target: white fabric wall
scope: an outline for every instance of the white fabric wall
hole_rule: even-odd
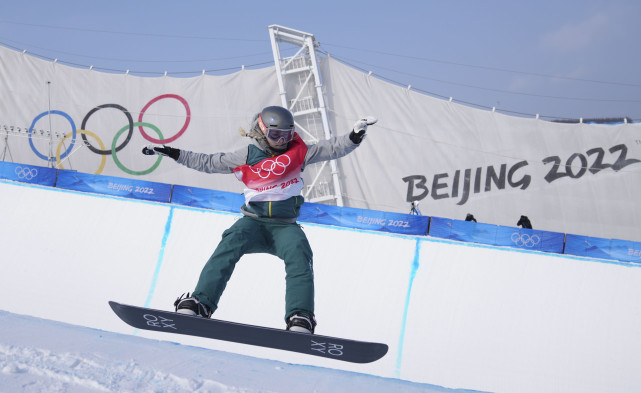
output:
[[[523,392],[641,392],[641,295],[641,267],[544,253],[526,252],[418,237],[359,231],[309,224],[303,225],[314,251],[318,333],[387,343],[391,349],[383,359],[365,366],[212,340],[136,330],[119,321],[106,303],[111,300],[169,310],[178,294],[192,290],[203,265],[220,239],[222,232],[236,220],[236,215],[169,205],[114,198],[0,181],[0,309],[95,328],[295,363],[329,367],[456,388],[502,393]],[[278,259],[264,255],[250,255],[241,259],[222,299],[216,318],[280,328],[284,325],[284,268]]]
[[[179,148],[202,152],[230,151],[242,147],[245,142],[238,134],[239,127],[247,128],[252,116],[264,106],[280,104],[274,68],[247,70],[223,76],[201,76],[190,78],[156,77],[140,77],[131,75],[102,73],[91,70],[74,68],[45,61],[0,47],[0,125],[12,125],[28,129],[34,118],[49,109],[49,89],[52,110],[58,110],[70,115],[79,130],[83,120],[92,109],[103,104],[118,104],[130,112],[134,122],[138,122],[140,113],[149,102],[162,95],[171,94],[180,96],[187,102],[191,113],[186,131],[169,145]],[[211,176],[182,167],[172,162],[164,163],[154,171],[144,176],[130,174],[120,169],[109,154],[104,170],[99,174],[135,178],[174,184],[191,185],[211,189],[242,192],[242,184],[232,176]],[[177,135],[187,120],[186,109],[177,98],[165,98],[154,103],[145,111],[142,121],[158,126],[166,140]],[[114,108],[106,108],[97,111],[88,118],[86,128],[98,136],[109,150],[117,132],[129,123],[122,111]],[[157,158],[144,156],[140,153],[142,146],[153,143],[143,137],[137,126],[130,140],[116,155],[124,167],[136,172],[145,171],[152,166]],[[88,173],[97,173],[102,157],[82,145],[81,135],[78,135],[73,152],[67,161],[62,161],[62,167]],[[40,158],[32,151],[26,134],[17,135],[9,133],[8,143],[14,162],[47,166],[47,161]],[[61,133],[72,133],[69,123],[62,115],[51,115],[52,129]],[[49,137],[32,137],[33,145],[43,156],[48,154],[50,141]],[[35,129],[49,130],[49,116],[45,116],[36,123]],[[153,138],[160,139],[152,129],[146,127],[144,132]],[[127,131],[118,140],[116,145],[120,146],[126,140]],[[87,140],[98,149],[98,143],[90,135]],[[71,142],[70,137],[61,149],[62,154]],[[54,138],[54,154],[61,138]],[[4,139],[0,144],[0,153],[5,148]],[[11,161],[7,152],[4,160]]]
[[[372,128],[365,145],[357,153],[344,158],[340,162],[346,181],[344,187],[350,205],[380,210],[409,212],[411,204],[407,201],[408,183],[402,179],[409,176],[424,176],[429,194],[418,202],[422,214],[462,219],[470,212],[481,222],[515,227],[520,215],[527,215],[536,229],[609,238],[641,241],[641,212],[638,208],[638,196],[641,192],[641,124],[613,125],[561,124],[532,119],[524,119],[472,108],[423,95],[376,79],[333,60],[322,62],[335,129],[343,129],[350,125],[354,114],[376,114],[380,122]],[[591,170],[601,151],[603,164],[613,164],[622,158],[622,149],[610,153],[609,148],[623,144],[627,149],[627,165],[620,170],[604,169],[593,174]],[[543,164],[545,157],[557,156],[560,161],[559,173],[566,173],[566,162],[577,152],[571,163],[571,175],[548,182],[544,180],[555,164]],[[488,167],[492,166],[498,175],[503,164],[506,169],[505,189],[499,189],[493,182],[489,191],[485,191]],[[463,202],[464,177],[466,169],[470,170],[469,198]],[[525,190],[518,184],[510,185],[508,173],[514,167],[513,183],[518,183],[528,176],[530,180]],[[478,167],[481,171],[480,192],[473,191]],[[590,168],[580,170],[581,154]],[[419,197],[425,190],[415,186],[413,195]],[[454,190],[454,180],[459,171],[458,194]],[[440,176],[436,192],[433,186],[435,175]],[[514,166],[525,161],[526,165]]]
[[[461,219],[471,212],[481,222],[515,227],[520,215],[528,215],[536,229],[608,238],[641,241],[641,213],[637,201],[641,188],[641,124],[603,126],[582,124],[569,125],[514,117],[468,107],[431,97],[378,80],[329,58],[320,61],[332,129],[338,135],[347,133],[359,115],[372,114],[380,119],[370,130],[364,145],[352,154],[338,161],[346,206],[407,213],[411,209],[407,193],[419,199],[422,214]],[[50,108],[68,114],[79,129],[85,116],[98,105],[117,104],[127,109],[137,122],[142,109],[152,100],[166,94],[180,95],[191,109],[190,122],[183,135],[170,144],[178,148],[206,152],[235,150],[246,142],[236,133],[239,127],[247,127],[252,115],[264,106],[280,103],[274,67],[238,72],[224,76],[202,76],[190,78],[157,77],[153,78],[110,74],[56,64],[0,47],[0,124],[28,128],[37,116]],[[241,184],[232,176],[202,174],[166,161],[148,175],[134,175],[121,169],[109,154],[101,174],[128,177],[228,191],[242,192]],[[167,139],[175,136],[186,122],[186,110],[178,99],[167,98],[150,105],[142,120],[156,125]],[[88,119],[86,128],[98,136],[109,149],[118,130],[129,123],[118,109],[108,108],[97,111]],[[36,165],[48,165],[31,148],[25,132],[0,139],[0,148],[5,160]],[[151,167],[156,159],[140,155],[140,147],[149,143],[136,127],[130,141],[116,154],[123,166],[134,172],[143,172]],[[78,135],[73,151],[62,166],[93,174],[98,171],[103,157],[89,150]],[[71,132],[68,121],[61,115],[43,116],[35,125],[36,130],[52,128],[61,134]],[[48,155],[51,140],[45,136],[32,136],[33,145],[41,154]],[[558,157],[558,174],[571,174],[549,182],[544,179],[555,166],[554,161],[544,164],[547,157]],[[488,168],[492,168],[499,178],[504,165],[502,188],[490,181],[487,189]],[[60,143],[60,138],[52,140],[52,152]],[[70,137],[61,148],[62,156],[71,141]],[[93,137],[88,136],[89,144],[99,147]],[[152,129],[145,128],[146,133],[157,139]],[[404,179],[413,176],[414,188]],[[115,145],[124,144],[125,132]]]

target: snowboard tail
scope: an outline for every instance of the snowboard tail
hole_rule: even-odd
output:
[[[358,341],[341,338],[302,333],[225,321],[214,319],[209,319],[172,312],[122,304],[109,300],[109,305],[120,319],[131,326],[140,329],[202,337],[300,353],[354,363],[370,363],[383,357],[388,352],[387,344]]]

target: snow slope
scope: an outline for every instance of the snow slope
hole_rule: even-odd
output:
[[[290,364],[173,343],[114,333],[0,311],[0,393],[83,393],[104,392],[123,393],[127,392],[144,393],[233,393],[291,393],[310,392],[325,393],[358,392],[381,393],[395,392],[422,393],[458,393],[462,391],[350,372]]]
[[[123,353],[140,338],[175,341],[190,346],[295,364],[342,371],[308,379],[303,390],[324,388],[321,378],[338,379],[347,372],[435,385],[499,393],[528,393],[641,392],[641,266],[538,252],[521,251],[417,236],[394,235],[303,223],[314,252],[317,330],[319,334],[387,343],[390,351],[379,361],[363,365],[219,341],[134,330],[116,317],[108,306],[108,300],[169,310],[177,296],[193,289],[201,269],[225,231],[239,215],[166,204],[138,201],[0,181],[0,310],[105,331],[103,338],[122,333]],[[241,259],[214,315],[219,319],[277,328],[284,328],[284,272],[282,260],[254,253]],[[57,336],[45,334],[41,345],[3,341],[5,354],[13,347],[20,359],[3,365],[3,377],[30,378],[30,361],[51,355],[69,366],[53,374],[74,378],[76,353],[114,374],[134,358],[142,376],[151,370],[178,376],[183,381],[213,381],[234,388],[261,391],[261,384],[245,385],[206,374],[175,373],[187,359],[165,368],[162,362],[182,358],[177,355],[115,358],[95,348],[100,339],[81,349]],[[276,363],[259,363],[272,380]],[[50,328],[37,324],[30,334],[34,339]],[[288,385],[265,385],[264,391],[283,391]],[[211,356],[215,352],[177,347],[185,351]],[[202,370],[198,364],[184,367]],[[140,352],[159,353],[151,348]],[[47,365],[33,370],[50,370]],[[119,386],[120,391],[137,391]],[[255,364],[254,359],[238,361]]]

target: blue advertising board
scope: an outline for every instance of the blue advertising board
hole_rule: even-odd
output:
[[[395,213],[391,213],[311,203],[303,203],[298,221],[370,230],[407,234],[426,235],[429,217]],[[171,202],[176,204],[238,213],[245,201],[242,194],[176,185],[173,189]]]
[[[242,194],[222,191],[216,191],[207,189],[178,185],[174,185],[171,202],[175,204],[230,212],[239,213],[241,207],[244,203],[244,198]]]
[[[0,161],[0,178],[9,180],[48,186],[54,186],[56,181],[57,169],[52,168],[7,162]]]
[[[563,253],[563,248],[565,235],[560,233],[521,228],[508,227],[482,223],[449,219],[437,217],[432,217],[429,233],[430,236],[453,240],[524,249],[548,252]]]
[[[103,194],[136,199],[148,200],[158,202],[170,202],[171,190],[172,186],[168,184],[139,180],[109,176],[88,174],[69,170],[59,170],[58,179],[56,183],[56,187],[71,190]]]
[[[410,235],[429,236],[459,241],[573,255],[641,264],[641,242],[599,238],[530,229],[518,228],[435,217],[377,211],[312,203],[304,203],[297,221]],[[243,194],[192,187],[101,175],[88,174],[74,171],[0,161],[0,179],[4,179],[65,189],[176,204],[229,212],[239,213],[244,201]]]
[[[595,258],[604,259],[609,259],[627,262],[641,263],[641,243],[637,242],[613,239],[606,239],[568,234],[566,238],[565,253],[568,254]]]
[[[353,208],[311,203],[304,203],[301,209],[299,221],[369,230],[412,235],[426,235],[429,222],[429,216],[422,216],[398,213],[393,213]]]

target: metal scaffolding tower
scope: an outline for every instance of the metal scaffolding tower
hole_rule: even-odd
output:
[[[323,139],[328,139],[332,137],[322,90],[322,83],[315,49],[319,45],[311,34],[272,24],[269,29],[282,106],[288,108],[294,116],[297,132],[307,144],[315,143]],[[311,182],[305,186],[304,196],[308,201],[330,203],[343,207],[343,202],[336,161],[331,161],[306,166],[306,177],[311,176]],[[280,51],[289,49],[297,50],[293,56],[283,57]]]

